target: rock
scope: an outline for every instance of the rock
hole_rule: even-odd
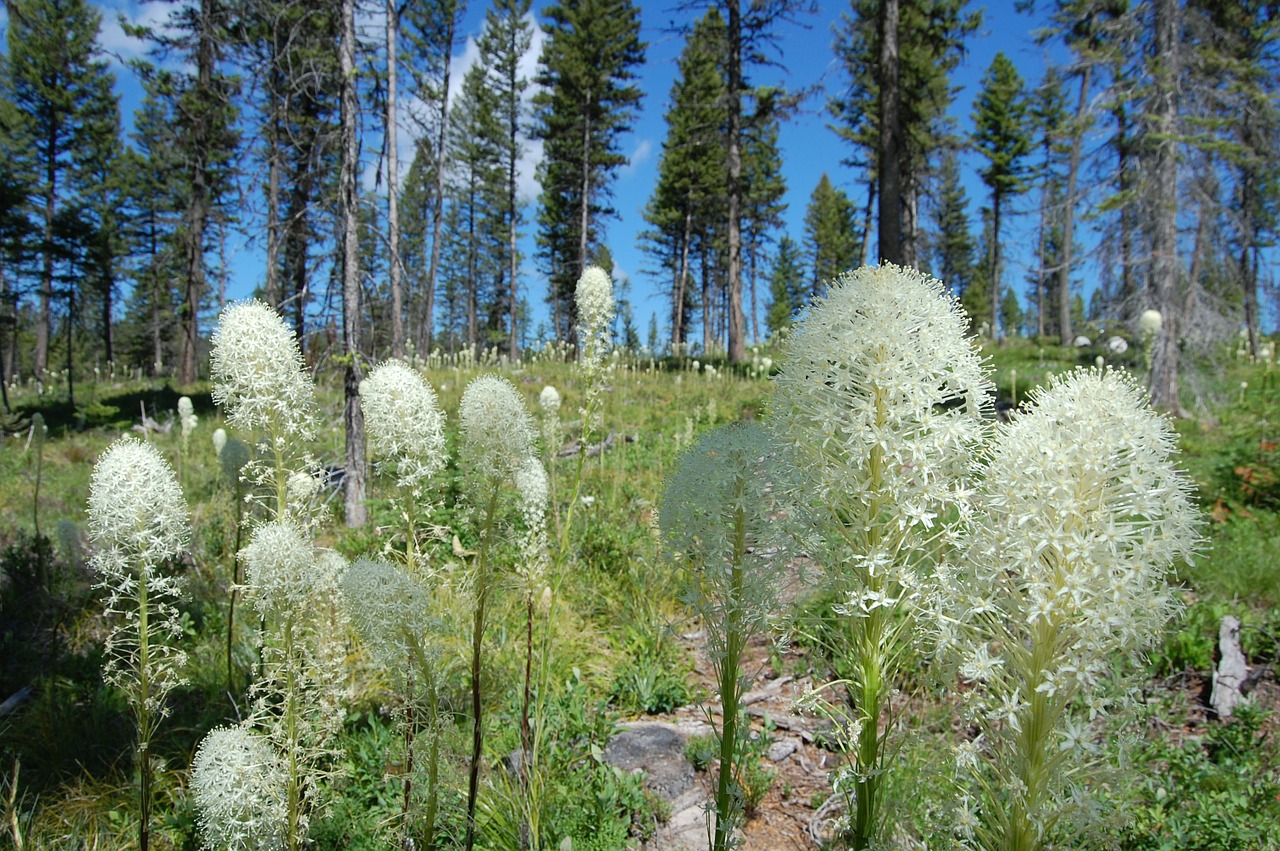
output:
[[[791,738],[787,738],[777,740],[770,744],[766,753],[767,759],[772,762],[777,763],[786,759],[798,750],[799,746],[799,742],[795,739]]]
[[[670,724],[645,722],[627,725],[610,741],[604,751],[603,761],[625,772],[644,771],[646,776],[645,787],[670,803],[693,784],[694,770],[684,753],[686,738],[678,728]]]
[[[1092,345],[1092,342],[1089,337],[1082,335],[1074,337],[1073,346],[1079,348],[1083,348]]]

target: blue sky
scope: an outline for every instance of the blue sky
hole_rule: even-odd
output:
[[[804,18],[804,26],[782,25],[778,30],[778,67],[758,67],[748,71],[753,84],[780,84],[793,89],[815,87],[820,90],[781,131],[787,209],[785,216],[787,231],[798,242],[802,239],[804,210],[810,194],[824,171],[861,206],[865,201],[865,189],[854,172],[840,164],[851,151],[826,124],[825,97],[845,83],[832,53],[833,29],[847,3],[822,2],[818,13]],[[647,61],[637,81],[645,94],[638,122],[621,144],[630,162],[620,170],[613,185],[618,218],[607,223],[607,241],[615,260],[616,274],[629,280],[636,320],[643,336],[653,313],[661,320],[668,312],[653,265],[640,251],[638,233],[645,228],[642,212],[654,186],[665,129],[663,119],[683,40],[669,28],[679,17],[669,2],[641,3],[642,37],[648,44]],[[1009,0],[971,4],[985,12],[982,27],[969,41],[967,57],[955,73],[953,83],[961,88],[951,111],[962,131],[968,129],[970,108],[982,74],[997,51],[1003,50],[1018,66],[1029,86],[1038,82],[1043,73],[1046,48],[1036,45],[1030,35],[1039,22],[1015,12]],[[126,125],[139,101],[139,86],[123,61],[142,54],[147,46],[123,33],[119,20],[122,15],[131,22],[161,24],[168,13],[168,3],[138,3],[133,0],[102,0],[103,25],[100,43],[113,57]],[[249,295],[263,277],[260,240],[237,238],[228,243],[231,273],[227,296],[237,298]],[[1034,243],[1034,215],[1021,215],[1007,222],[1007,283],[1021,288]],[[532,224],[526,224],[524,237],[525,271],[522,286],[534,310],[535,323],[545,316],[545,285],[533,262]],[[488,3],[472,1],[464,22],[465,39],[454,56],[454,81],[477,56],[475,45]],[[986,192],[974,173],[978,164],[971,155],[964,160],[965,181],[975,222]],[[531,196],[536,191],[532,169],[541,151],[533,144],[526,155],[523,186]],[[413,139],[401,129],[401,171],[407,170]],[[535,39],[525,66],[532,72],[542,34]],[[363,146],[367,156],[377,151],[380,140],[370,135]],[[1033,192],[1014,204],[1029,211],[1036,202]],[[375,165],[366,166],[365,185],[373,187]],[[375,34],[379,21],[371,16],[364,20]],[[525,221],[532,223],[536,211],[530,202]],[[0,6],[0,27],[7,28],[7,17]],[[768,293],[759,292],[762,313]],[[372,116],[365,125],[377,127]],[[1087,231],[1079,238],[1090,242]]]

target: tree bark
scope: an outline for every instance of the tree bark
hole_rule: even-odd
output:
[[[388,272],[391,300],[392,355],[398,359],[403,359],[405,351],[405,340],[402,283],[402,267],[399,244],[400,229],[399,220],[398,195],[397,84],[399,30],[399,14],[395,0],[388,0],[386,7],[387,84],[385,126],[387,147],[388,247]]]
[[[340,113],[342,148],[340,172],[340,214],[342,218],[342,277],[344,351],[347,361],[344,374],[346,457],[344,484],[345,521],[348,527],[362,527],[366,523],[364,426],[358,387],[363,376],[361,361],[361,309],[360,305],[357,200],[357,107],[355,85],[355,0],[341,0],[342,32],[340,51],[341,96]]]
[[[456,31],[457,17],[451,7],[441,39],[443,61],[441,71],[440,121],[436,139],[435,183],[432,201],[432,237],[427,278],[425,285],[423,327],[420,332],[423,341],[422,350],[425,355],[430,353],[433,341],[435,293],[441,254],[440,246],[443,221],[443,208],[445,184],[445,172],[448,159],[448,128],[450,69],[450,60]]]
[[[1064,201],[1063,240],[1057,273],[1058,283],[1060,339],[1063,345],[1067,345],[1074,339],[1071,312],[1070,277],[1073,258],[1073,232],[1075,203],[1085,117],[1087,112],[1092,66],[1086,63],[1082,73],[1075,125],[1072,129],[1072,144],[1068,168],[1066,194]]]
[[[1149,109],[1150,131],[1154,137],[1154,150],[1151,189],[1151,283],[1156,307],[1162,314],[1161,329],[1155,341],[1150,380],[1152,405],[1175,415],[1185,414],[1179,399],[1178,360],[1178,340],[1181,308],[1177,296],[1177,161],[1176,157],[1177,83],[1179,68],[1177,33],[1177,0],[1157,0],[1154,6],[1154,89]]]
[[[899,23],[899,0],[884,0],[881,4],[881,38],[879,62],[880,109],[878,164],[878,176],[880,181],[878,220],[880,261],[898,264],[903,262],[901,225],[902,221],[900,153],[901,149],[899,111],[900,101],[898,31]]]
[[[728,354],[730,363],[739,363],[745,360],[745,322],[742,290],[741,225],[742,187],[742,168],[741,151],[742,117],[741,91],[742,87],[742,27],[739,0],[728,0],[728,28],[727,85],[729,101],[727,154],[728,198],[727,222]]]

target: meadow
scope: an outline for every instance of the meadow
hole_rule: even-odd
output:
[[[637,846],[659,833],[671,810],[638,776],[612,767],[602,755],[622,721],[703,715],[716,729],[731,717],[742,724],[732,784],[747,848],[777,847],[781,839],[758,825],[811,822],[832,812],[842,753],[857,747],[827,742],[828,768],[773,763],[765,757],[773,725],[752,714],[727,713],[704,643],[716,617],[696,576],[672,560],[658,530],[664,494],[691,446],[726,423],[769,420],[781,354],[759,349],[748,364],[610,353],[592,376],[562,348],[549,347],[515,362],[435,356],[412,363],[436,394],[444,419],[444,459],[412,503],[405,503],[402,471],[375,464],[366,527],[351,530],[340,521],[342,494],[325,482],[306,498],[315,545],[345,558],[419,563],[431,656],[430,713],[419,698],[423,679],[388,666],[351,616],[321,606],[337,721],[314,758],[314,780],[298,794],[309,812],[299,843],[316,848],[423,847],[423,829],[435,847],[616,849]],[[102,677],[111,625],[93,568],[87,509],[95,463],[119,436],[133,433],[169,462],[190,506],[190,541],[164,568],[185,581],[172,643],[186,659],[147,749],[149,844],[158,848],[200,848],[203,822],[193,794],[192,767],[206,733],[255,716],[250,683],[271,679],[274,645],[259,634],[275,614],[247,599],[236,557],[270,513],[214,443],[217,428],[248,450],[259,436],[235,431],[208,382],[184,387],[108,375],[81,386],[74,410],[57,391],[12,387],[0,465],[0,695],[0,841],[16,848],[138,848],[142,774],[129,695]],[[1142,663],[1132,722],[1120,733],[1099,727],[1088,745],[1095,821],[1089,832],[1044,836],[1042,843],[1130,848],[1280,848],[1280,749],[1276,735],[1280,694],[1273,671],[1280,643],[1280,397],[1274,365],[1225,353],[1204,372],[1203,406],[1175,426],[1206,538],[1193,562],[1175,565],[1177,612]],[[949,766],[967,688],[932,676],[928,655],[915,648],[901,660],[903,679],[884,699],[893,771],[881,792],[892,805],[892,847],[944,847],[965,837],[941,826],[955,807],[957,781]],[[457,411],[473,379],[495,373],[509,380],[530,413],[548,483],[544,572],[530,580],[521,536],[534,525],[513,506],[501,536],[477,521]],[[835,645],[844,603],[817,563],[785,574],[788,588],[747,646],[739,691],[784,677],[819,685],[850,677]],[[1009,340],[984,346],[998,400],[1017,405],[1035,387],[1104,353]],[[1228,722],[1205,710],[1221,617],[1240,618],[1242,648],[1258,675],[1251,696]],[[318,427],[291,450],[329,468],[343,463],[341,373],[330,364],[315,373]],[[467,817],[473,717],[482,683],[485,734],[474,813]],[[687,752],[709,789],[724,753],[714,736],[691,740]],[[488,583],[483,660],[474,641],[476,581]],[[813,833],[832,848],[859,844],[835,830]],[[554,423],[539,404],[547,385],[559,391]],[[178,409],[188,397],[197,421],[184,431]],[[143,410],[160,428],[136,432]],[[816,839],[786,834],[797,847],[815,847]],[[821,560],[803,552],[782,568]],[[835,717],[836,737],[858,733]]]

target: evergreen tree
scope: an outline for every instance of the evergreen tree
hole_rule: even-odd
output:
[[[981,89],[975,101],[973,114],[974,130],[972,143],[989,164],[980,172],[982,180],[991,189],[992,205],[992,236],[988,249],[990,253],[990,315],[992,334],[997,334],[1001,296],[1001,230],[1003,206],[1013,196],[1026,191],[1026,157],[1030,150],[1031,140],[1028,131],[1028,111],[1023,82],[1016,68],[1003,52],[998,52],[983,77]]]
[[[72,289],[56,286],[67,274],[65,261],[76,249],[67,241],[82,234],[74,228],[60,228],[77,204],[72,183],[91,142],[92,129],[109,120],[99,112],[112,103],[113,78],[96,43],[101,14],[82,0],[17,0],[9,5],[8,50],[9,98],[21,123],[16,136],[30,141],[30,158],[24,163],[31,171],[10,184],[29,187],[30,207],[38,227],[39,267],[37,273],[38,308],[33,361],[33,373],[42,378],[48,365],[55,293],[74,298]]]
[[[774,233],[782,227],[782,216],[786,208],[784,201],[786,183],[782,173],[782,159],[778,144],[780,129],[780,115],[787,106],[785,94],[775,89],[762,89],[754,92],[754,109],[747,123],[743,152],[744,163],[743,245],[749,308],[748,317],[753,341],[759,341],[757,281]]]
[[[1006,288],[1001,304],[1000,312],[1002,326],[1007,334],[1021,336],[1023,332],[1024,313],[1021,307],[1016,291],[1012,288]]]
[[[766,316],[766,325],[772,338],[781,331],[791,326],[795,314],[804,307],[809,291],[798,248],[788,235],[784,235],[779,242],[770,277],[770,302]]]
[[[499,256],[502,260],[499,291],[489,318],[489,330],[497,336],[504,318],[507,325],[506,342],[508,355],[514,360],[518,354],[519,254],[518,247],[523,201],[518,195],[518,168],[527,137],[529,118],[525,95],[530,82],[521,74],[521,63],[532,41],[532,26],[528,18],[531,0],[496,0],[486,17],[478,46],[495,112],[492,117],[496,125],[493,140],[497,158],[496,165],[501,174],[501,190],[495,201],[498,228],[503,238]]]
[[[696,247],[708,251],[714,241],[714,229],[725,218],[724,194],[718,176],[723,173],[726,119],[724,66],[724,21],[714,6],[696,23],[679,58],[666,116],[667,132],[658,167],[658,181],[644,213],[650,228],[644,235],[645,248],[671,275],[671,344],[674,355],[684,353],[695,304],[693,262]]]
[[[884,27],[889,4],[881,0],[851,0],[848,13],[842,16],[836,36],[835,54],[847,81],[826,104],[836,123],[836,132],[853,146],[852,164],[863,173],[869,190],[863,230],[869,239],[871,212],[878,205],[881,157],[893,149],[897,154],[889,158],[899,168],[897,215],[892,219],[900,225],[901,260],[911,266],[917,262],[918,222],[918,198],[924,186],[931,154],[950,140],[951,126],[946,114],[955,93],[949,76],[963,57],[965,40],[981,23],[981,13],[966,11],[967,0],[897,0],[896,50],[883,57]],[[896,133],[891,134],[893,144],[883,150],[880,130],[882,118],[881,78],[896,69],[897,79]],[[895,205],[890,199],[885,216]]]
[[[933,269],[937,277],[955,293],[960,294],[969,291],[974,278],[974,243],[970,229],[968,211],[968,199],[960,178],[959,161],[954,149],[946,149],[943,154],[937,177],[937,187],[931,210],[936,236],[932,242],[933,252]]]
[[[825,172],[813,191],[805,216],[805,252],[809,275],[807,294],[811,296],[821,294],[828,283],[840,274],[857,266],[859,242],[853,204],[845,193],[831,183]]]
[[[1030,296],[1036,312],[1036,337],[1044,337],[1048,325],[1061,325],[1046,322],[1046,305],[1054,303],[1045,299],[1048,270],[1056,270],[1046,256],[1046,238],[1051,227],[1050,216],[1056,221],[1061,219],[1062,211],[1058,209],[1063,203],[1059,186],[1060,179],[1057,169],[1063,139],[1068,128],[1065,94],[1061,74],[1051,65],[1040,85],[1035,89],[1030,100],[1030,114],[1037,134],[1041,158],[1036,167],[1040,183],[1039,238],[1037,256],[1039,267]]]
[[[627,158],[619,152],[618,138],[632,128],[643,92],[632,81],[644,59],[645,45],[640,39],[640,11],[628,0],[587,0],[554,4],[542,12],[550,20],[537,81],[543,88],[535,97],[538,121],[536,135],[544,141],[541,169],[537,244],[548,286],[556,332],[561,339],[572,339],[577,323],[573,289],[590,256],[603,237],[602,219],[615,214],[609,205],[611,180]]]
[[[176,141],[183,163],[186,205],[181,233],[184,262],[182,271],[183,295],[179,308],[183,326],[177,377],[182,384],[196,381],[201,340],[200,323],[201,302],[205,295],[207,272],[206,254],[210,237],[210,226],[229,192],[239,139],[235,127],[235,79],[220,70],[229,41],[230,9],[223,0],[199,0],[193,4],[174,7],[163,30],[129,27],[131,34],[154,41],[159,55],[179,54],[192,70],[181,72],[162,72],[165,81],[161,89],[175,98]]]

